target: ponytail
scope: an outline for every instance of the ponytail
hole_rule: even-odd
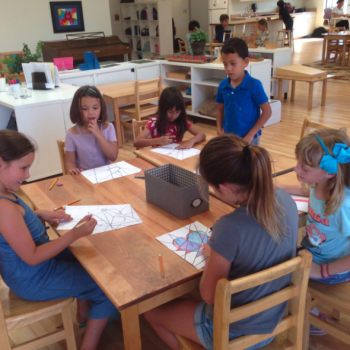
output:
[[[200,154],[199,172],[206,182],[214,187],[218,188],[220,184],[234,184],[240,187],[241,191],[247,193],[247,209],[255,219],[273,238],[277,243],[280,239],[280,235],[285,235],[285,228],[283,222],[283,213],[275,195],[274,187],[272,178],[271,161],[269,154],[264,148],[257,146],[250,146],[246,141],[239,137],[234,135],[222,135],[209,141]]]

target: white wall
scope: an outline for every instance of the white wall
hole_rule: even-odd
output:
[[[324,25],[323,24],[324,7],[325,1],[323,0],[304,0],[305,6],[305,7],[310,8],[317,8],[316,17],[315,27],[317,28]],[[344,5],[344,9],[346,12],[346,9]]]
[[[1,10],[0,31],[1,35],[0,46],[0,52],[19,51],[23,49],[23,43],[27,43],[32,52],[35,52],[36,46],[39,40],[45,41],[62,40],[66,39],[66,33],[62,34],[54,34],[53,30],[49,0],[1,0]],[[104,31],[105,35],[112,35],[109,5],[109,0],[83,0],[82,2],[85,28],[85,32]]]

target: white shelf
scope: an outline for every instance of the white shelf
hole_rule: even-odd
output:
[[[181,93],[184,98],[188,99],[192,99],[192,96],[191,95],[187,95],[187,92],[185,90],[181,90]]]
[[[164,77],[163,79],[166,80],[177,82],[186,83],[191,84],[191,80],[187,80],[177,79]]]
[[[211,86],[218,87],[220,83],[222,80],[223,79],[213,78],[215,79],[210,79],[199,82],[197,82],[194,84],[206,86]]]

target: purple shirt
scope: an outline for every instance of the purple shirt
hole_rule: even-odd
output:
[[[79,131],[79,134],[74,134],[68,131],[66,134],[65,143],[65,152],[75,152],[76,156],[77,164],[76,163],[77,168],[86,170],[106,165],[111,164],[111,161],[104,155],[102,150],[97,140],[93,134],[82,134],[80,129],[78,125],[76,125]],[[102,130],[102,123],[100,126],[101,131],[106,140],[110,142],[116,142],[117,140],[114,126],[111,122],[106,129]]]

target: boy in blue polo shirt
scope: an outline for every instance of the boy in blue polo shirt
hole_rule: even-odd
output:
[[[225,42],[221,50],[222,58],[226,74],[229,76],[221,82],[219,86],[216,101],[219,105],[216,117],[217,130],[217,134],[231,133],[239,136],[245,139],[251,145],[260,145],[261,128],[271,116],[271,108],[262,85],[260,81],[251,77],[245,69],[249,64],[248,51],[248,47],[244,40],[237,38],[231,38]],[[260,108],[262,112],[260,115]]]

